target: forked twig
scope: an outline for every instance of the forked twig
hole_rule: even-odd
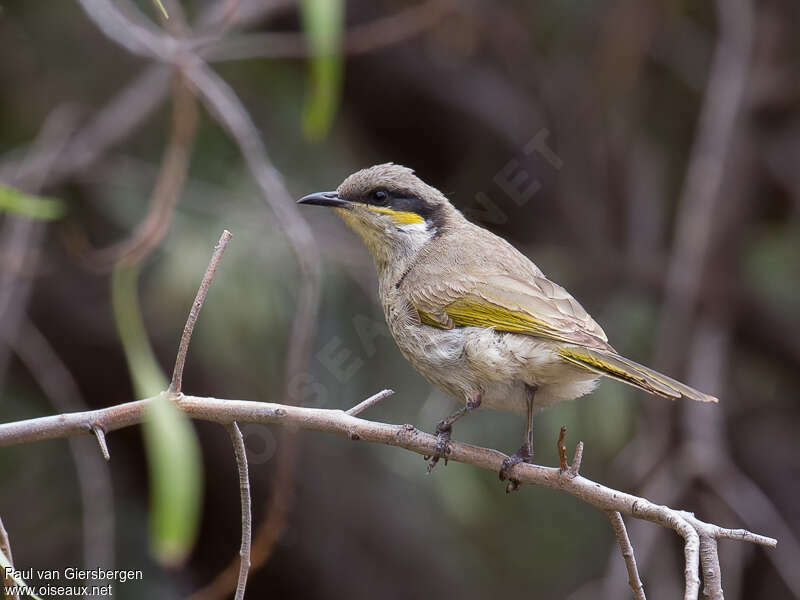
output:
[[[566,426],[562,426],[560,430],[557,442],[557,449],[559,457],[560,472],[570,478],[577,477],[579,474],[584,446],[582,441],[579,441],[575,449],[572,463],[570,466],[567,460],[565,443],[567,430]]]

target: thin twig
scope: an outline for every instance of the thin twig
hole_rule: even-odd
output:
[[[103,428],[98,425],[92,426],[92,430],[95,435],[103,457],[107,462],[110,461],[110,455],[105,435]]]
[[[240,552],[240,565],[235,596],[235,600],[243,600],[250,566],[252,520],[251,513],[251,499],[247,457],[243,437],[237,423],[233,422],[226,426],[233,445],[239,477],[239,483],[241,500],[242,526],[242,534]]]
[[[0,517],[0,551],[5,556],[9,563],[9,566],[13,568],[13,558],[11,550],[10,542],[8,534]],[[5,574],[0,579],[3,583],[7,592],[2,595],[9,600],[19,600],[19,596],[17,594],[8,592],[7,590],[15,585],[14,581],[10,576],[6,578]]]
[[[711,600],[724,600],[721,577],[721,572],[718,553],[718,547],[717,540],[713,537],[709,535],[701,535],[700,540],[700,558],[704,582],[703,593],[704,598]]]
[[[557,447],[559,458],[560,470],[565,473],[569,467],[567,460],[566,453],[566,449],[565,442],[567,430],[566,426],[562,426],[560,430],[559,436],[557,442]]]
[[[581,465],[584,446],[583,442],[579,441],[576,447],[572,463],[569,469],[569,473],[571,477],[576,477],[579,473]]]
[[[368,398],[346,411],[347,415],[355,416],[361,413],[382,401],[384,399],[394,394],[394,391],[390,389],[385,389]]]
[[[181,394],[182,378],[189,345],[195,324],[206,297],[208,289],[222,255],[232,236],[228,230],[224,230],[215,248],[199,288],[185,325],[181,338],[171,382],[168,391],[173,394]]]
[[[12,555],[9,537],[3,523],[2,518],[0,518],[0,550],[13,566],[13,557]]]
[[[618,511],[607,511],[607,514],[619,545],[628,573],[628,581],[636,600],[647,600],[639,574],[633,549],[622,517]]]
[[[280,449],[272,482],[273,490],[265,513],[266,517],[257,527],[252,543],[250,572],[253,573],[269,560],[277,543],[284,531],[292,503],[294,477],[298,456],[297,431],[287,429],[278,444]],[[240,564],[239,560],[233,560],[216,575],[212,581],[189,596],[186,600],[220,600],[229,597],[237,583]]]

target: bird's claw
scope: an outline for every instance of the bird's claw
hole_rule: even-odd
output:
[[[519,490],[521,483],[517,478],[511,476],[510,472],[516,465],[524,462],[528,462],[533,454],[526,444],[515,453],[505,458],[499,471],[499,479],[502,481],[509,480],[506,489],[506,493],[510,493]]]
[[[440,459],[443,459],[446,467],[448,461],[448,457],[451,451],[451,445],[450,441],[451,431],[451,426],[442,427],[440,423],[436,430],[437,436],[437,441],[432,455],[423,456],[427,463],[427,472],[430,474]]]

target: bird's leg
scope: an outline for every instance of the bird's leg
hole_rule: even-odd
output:
[[[481,398],[478,394],[475,398],[467,400],[464,406],[449,416],[438,423],[436,427],[437,441],[434,452],[431,456],[423,456],[428,463],[427,471],[430,473],[438,462],[440,458],[443,458],[446,466],[450,449],[450,438],[452,431],[452,425],[459,419],[481,405]]]
[[[505,459],[499,472],[499,476],[500,480],[509,480],[506,490],[507,493],[518,490],[520,486],[520,482],[516,479],[510,477],[509,472],[516,464],[523,462],[527,462],[532,458],[534,450],[533,441],[533,427],[534,401],[535,393],[537,388],[530,386],[526,386],[529,392],[527,400],[527,425],[525,441],[518,451]]]

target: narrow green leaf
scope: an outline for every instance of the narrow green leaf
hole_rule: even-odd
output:
[[[342,45],[345,5],[343,0],[304,0],[300,3],[303,24],[311,57],[309,65],[309,90],[304,108],[303,129],[307,138],[315,141],[323,139],[328,133],[340,101],[343,70]]]
[[[161,1],[162,0],[153,0],[153,1],[156,6],[161,12],[165,19],[169,19],[169,16],[166,9]]]
[[[47,220],[55,220],[61,218],[66,212],[66,207],[63,201],[59,199],[34,196],[0,183],[0,210],[34,219]]]
[[[153,554],[162,565],[171,566],[183,563],[196,540],[201,513],[203,476],[200,446],[191,422],[162,391],[168,387],[168,381],[158,365],[147,337],[140,310],[137,290],[139,266],[116,266],[112,276],[112,303],[117,327],[126,357],[137,397],[160,396],[152,405],[143,426],[143,432],[148,462],[150,489],[150,531]]]
[[[117,265],[112,274],[112,305],[116,324],[134,386],[134,393],[139,398],[154,396],[167,388],[169,382],[157,362],[150,345],[140,311],[138,296],[138,282],[140,270],[139,266]]]
[[[190,421],[175,405],[165,392],[151,406],[143,429],[148,458],[149,476],[151,491],[151,541],[154,554],[159,563],[168,566],[178,565],[184,562],[196,540],[201,515],[203,479],[201,452],[195,431]]]
[[[0,549],[0,575],[1,576],[8,572],[6,579],[10,579],[15,585],[26,588],[30,586],[21,578],[15,576],[15,571],[11,563],[2,551]],[[33,593],[29,593],[28,596],[34,600],[42,600],[41,598]],[[4,578],[0,576],[0,583]]]

